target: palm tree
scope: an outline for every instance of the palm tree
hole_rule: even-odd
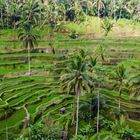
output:
[[[84,3],[82,4],[86,4],[86,11],[85,9],[86,15],[86,21],[87,23],[87,19],[88,11],[93,8],[93,2],[90,0],[81,0],[80,3],[80,4]]]
[[[101,96],[100,93],[100,89],[103,85],[105,81],[105,75],[104,70],[101,69],[103,68],[98,68],[96,69],[97,73],[96,71],[97,75],[97,76],[95,80],[98,88],[96,97],[97,99],[97,119],[96,124],[97,122],[96,126],[97,136],[98,136],[99,131],[99,127],[100,123],[99,125],[100,121],[99,123],[100,119],[100,110],[102,102]],[[104,53],[103,55],[104,52],[102,47],[98,49],[102,49],[98,51],[102,54],[98,55],[102,58],[102,61],[104,61]]]
[[[61,21],[63,16],[64,16],[65,19],[65,8],[63,4],[59,4],[58,2],[54,1],[53,2],[49,2],[47,6],[46,4],[45,19],[43,22],[42,27],[45,25],[49,26],[48,27],[49,37],[49,45],[51,49],[53,54],[55,54],[56,50],[55,52],[55,39],[54,41],[55,35],[55,31],[59,31],[57,30],[62,29],[66,28],[62,25],[64,25],[63,23],[65,22]]]
[[[121,101],[120,103],[120,98],[122,94],[122,89],[124,84],[124,80],[126,76],[126,69],[123,64],[118,66],[115,74],[116,74],[115,77],[116,81],[117,81],[116,85],[119,86],[119,111],[120,113]]]
[[[100,16],[100,11],[101,9],[105,9],[105,4],[104,0],[95,0],[94,5],[93,3],[94,7],[98,8],[97,9],[98,13],[97,14],[99,18]]]
[[[140,95],[140,74],[139,70],[140,72],[140,68],[138,65],[137,67],[133,66],[133,70],[131,71],[132,75],[129,79],[128,82],[130,93],[130,97],[133,98],[131,97],[136,97]]]
[[[67,89],[68,93],[72,92],[70,91],[74,91],[76,95],[77,103],[76,101],[77,106],[76,113],[76,131],[75,135],[77,136],[78,135],[78,131],[79,115],[78,117],[79,113],[79,102],[81,93],[82,93],[87,90],[88,91],[90,91],[90,86],[92,82],[92,79],[91,74],[89,68],[89,64],[87,60],[87,56],[84,51],[80,51],[80,53],[75,57],[71,60],[66,69],[66,74],[64,74],[61,78],[63,85],[64,89]]]
[[[130,14],[130,18],[134,18],[133,17],[135,13],[137,8],[138,2],[137,0],[130,0],[132,1],[128,1],[124,8],[125,8],[128,13]]]
[[[40,21],[41,21],[44,15],[43,14],[43,10],[44,10],[41,4],[42,3],[36,0],[32,0],[28,1],[22,5],[21,9],[22,11],[21,15],[21,19],[24,19],[25,22],[25,20],[29,22],[33,25],[40,25]]]
[[[72,14],[73,12],[73,17],[74,18],[70,19],[76,22],[80,22],[82,17],[84,16],[84,12],[82,8],[82,4],[81,6],[82,1],[74,0],[76,1],[73,1],[70,5],[70,6],[67,11],[70,11],[68,12],[73,11]]]
[[[37,40],[39,37],[40,36],[36,34],[34,30],[34,27],[29,23],[24,23],[22,28],[20,28],[18,37],[20,41],[22,41],[24,47],[27,49],[28,53],[28,57],[29,71],[28,71],[30,76],[31,73],[31,69],[30,58],[30,53],[31,49],[33,49],[36,45],[37,47]]]
[[[124,8],[125,2],[124,0],[119,0],[118,3],[119,15],[119,19],[121,19],[122,15],[122,9]]]
[[[9,12],[10,1],[8,0],[6,0],[5,3],[6,3],[6,7],[7,17],[7,28],[8,30],[9,22],[9,14],[10,10]]]
[[[20,17],[20,13],[21,15],[20,11],[21,12],[19,4],[14,1],[13,0],[10,4],[9,11],[10,11],[11,21],[12,26],[13,24],[14,30],[16,28],[16,24]]]
[[[66,21],[66,12],[67,10],[65,4],[61,3],[59,5],[59,12],[61,16],[61,19],[64,21]]]
[[[116,13],[115,15],[116,11],[116,0],[113,0],[114,6],[114,21],[116,18]]]
[[[31,135],[30,124],[30,114],[27,109],[25,105],[23,107],[24,111],[25,109],[26,114],[26,118],[24,119],[24,123],[23,128],[25,128],[23,129],[28,128],[28,131],[30,139],[31,139]]]
[[[4,27],[4,17],[3,19],[4,15],[3,16],[5,8],[5,4],[4,0],[0,0],[0,18],[1,22],[0,20],[1,24],[0,23],[1,27]]]

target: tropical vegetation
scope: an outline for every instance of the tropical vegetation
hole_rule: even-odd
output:
[[[139,140],[140,138],[140,85],[140,59],[139,55],[140,51],[140,0],[49,0],[0,0],[0,139],[5,140],[65,140],[69,139],[76,140]]]

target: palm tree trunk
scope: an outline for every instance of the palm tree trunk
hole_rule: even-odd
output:
[[[1,24],[2,30],[4,25],[3,22],[3,13],[1,8],[0,12],[1,18]]]
[[[98,139],[99,127],[99,117],[100,113],[99,115],[100,111],[100,96],[98,92],[97,96],[98,102],[97,106],[98,104],[97,117],[97,137]]]
[[[5,121],[6,125],[5,123],[6,131],[6,140],[8,140],[8,135],[7,122],[7,113],[5,111]]]
[[[50,47],[53,54],[57,53],[55,51],[55,49],[52,44],[53,43],[50,43]]]
[[[115,0],[114,1],[114,22],[116,18],[116,12],[115,14],[116,10],[115,12],[116,7],[116,3]]]
[[[89,126],[91,123],[92,111],[92,102],[91,100],[90,107],[90,115]]]
[[[78,134],[78,130],[79,120],[79,101],[80,95],[80,91],[78,89],[77,96],[77,105],[76,118],[76,138]]]
[[[30,45],[28,43],[28,67],[29,71],[28,69],[29,75],[31,74],[31,70],[30,57]]]
[[[74,124],[75,116],[75,100],[73,103],[73,115],[72,120],[72,124]]]
[[[31,132],[30,128],[31,130],[30,125],[30,115],[26,107],[27,106],[23,106],[23,108],[25,111],[26,115],[26,119],[24,123],[24,128],[27,128],[28,130],[30,140],[31,140]]]
[[[44,0],[41,0],[42,3],[44,3]]]
[[[66,13],[64,13],[64,16],[63,21],[66,22]]]
[[[120,10],[119,19],[120,20],[122,16],[122,10]]]
[[[88,13],[88,9],[86,9],[86,22],[87,24],[87,19]]]
[[[9,16],[8,18],[9,14],[9,1],[6,1],[6,6],[7,14],[6,12],[7,16],[7,30],[9,25],[8,19],[9,21]]]
[[[100,26],[101,23],[100,18],[100,1],[98,1],[98,14],[97,12],[98,16],[98,20],[99,28],[99,34],[101,30],[100,29],[101,24]]]
[[[121,106],[120,97],[119,98],[119,114],[120,112]]]
[[[120,84],[119,93],[119,112],[120,114],[121,106],[121,101],[120,101],[122,89],[122,83]]]

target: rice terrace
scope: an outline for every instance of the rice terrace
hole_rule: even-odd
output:
[[[140,140],[140,0],[0,0],[0,140]]]

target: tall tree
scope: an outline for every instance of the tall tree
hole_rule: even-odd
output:
[[[80,3],[83,7],[85,7],[86,18],[86,22],[87,22],[87,18],[88,12],[92,10],[93,6],[93,1],[89,0],[81,0]]]
[[[67,72],[61,77],[63,85],[63,86],[68,92],[69,94],[72,91],[74,91],[76,95],[77,102],[75,103],[77,104],[76,111],[76,130],[75,134],[77,137],[78,133],[79,116],[79,106],[80,96],[82,92],[83,94],[85,90],[87,92],[89,91],[90,93],[90,86],[92,82],[92,77],[89,66],[89,62],[87,60],[87,56],[83,50],[81,50],[79,54],[71,60],[69,64],[68,64],[65,72]]]
[[[130,97],[133,98],[131,97],[136,97],[140,95],[140,66],[132,66],[134,67],[131,71],[132,74],[131,77],[129,77],[128,83],[129,87]]]
[[[51,1],[47,3],[49,4],[47,6],[46,4],[45,12],[45,16],[44,21],[42,25],[42,27],[46,25],[47,25],[48,29],[47,27],[49,35],[49,45],[51,49],[53,54],[55,54],[56,53],[55,48],[56,47],[54,47],[56,43],[55,42],[55,32],[65,28],[63,25],[65,25],[62,23],[64,23],[63,19],[65,19],[65,8],[63,4],[59,4],[58,1]]]
[[[19,39],[23,44],[23,46],[27,49],[28,53],[28,58],[29,72],[28,70],[30,76],[31,73],[31,69],[30,58],[30,52],[36,45],[37,47],[37,40],[39,37],[37,33],[36,35],[36,33],[33,26],[29,23],[24,23],[22,27],[22,28],[19,29],[19,33],[18,37]]]
[[[119,111],[120,113],[121,103],[120,98],[121,98],[123,86],[124,86],[124,81],[126,77],[126,69],[123,64],[121,65],[119,65],[116,70],[115,76],[116,82],[117,80],[116,86],[118,86],[119,98]]]
[[[38,25],[40,26],[42,19],[44,16],[44,8],[40,2],[36,0],[30,0],[28,1],[22,5],[21,9],[22,11],[21,15],[21,19],[24,19],[24,21],[28,21],[29,22],[33,25],[35,26]]]
[[[100,13],[101,9],[105,9],[105,4],[104,0],[95,0],[93,5],[95,5],[93,6],[97,8],[97,13],[98,17],[100,17]]]
[[[4,14],[5,8],[5,4],[4,0],[0,0],[0,25],[2,29],[4,26]]]

